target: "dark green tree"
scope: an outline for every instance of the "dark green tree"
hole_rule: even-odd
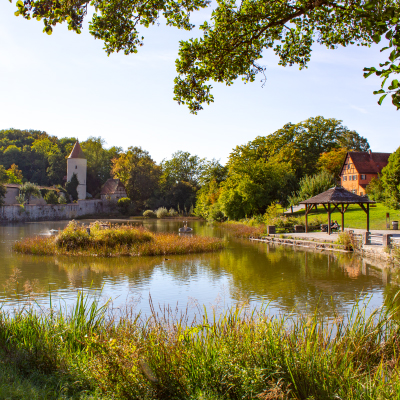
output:
[[[74,201],[78,200],[78,194],[77,190],[79,183],[79,181],[76,174],[74,173],[72,176],[70,181],[68,182],[66,182],[65,187],[68,194],[70,198]]]
[[[5,168],[3,167],[5,166],[0,165],[0,205],[1,207],[4,203],[4,199],[6,194],[6,190],[5,183],[9,182],[8,181],[8,176]]]
[[[299,190],[295,193],[292,194],[291,201],[291,205],[295,205],[304,200],[308,199],[317,195],[337,185],[335,175],[324,170],[312,176],[307,175],[300,180],[299,185]]]
[[[221,210],[228,218],[237,220],[242,218],[265,213],[266,209],[273,203],[282,199],[283,195],[282,191],[287,191],[284,183],[292,181],[294,176],[292,172],[289,164],[276,159],[272,160],[266,160],[261,158],[252,163],[232,164],[228,163],[228,178],[222,183],[218,201]]]
[[[382,168],[382,174],[381,178],[385,192],[386,203],[392,208],[396,209],[400,209],[400,146],[396,151],[389,156],[389,161],[386,167]]]
[[[206,160],[196,155],[191,155],[189,152],[177,151],[172,156],[170,160],[162,160],[161,166],[163,173],[163,180],[170,182],[187,182],[194,186],[199,186],[199,180],[203,172],[206,168],[207,164]]]
[[[315,42],[332,49],[341,46],[357,45],[368,46],[373,42],[380,43],[385,37],[388,41],[384,48],[389,49],[388,61],[379,68],[366,68],[366,76],[375,73],[382,78],[383,86],[388,79],[396,76],[400,71],[399,61],[400,23],[398,18],[400,6],[397,0],[291,0],[276,1],[268,0],[244,0],[240,4],[232,0],[218,2],[209,20],[200,25],[201,37],[180,42],[179,59],[175,62],[178,75],[175,79],[175,100],[188,106],[193,113],[201,110],[203,105],[214,101],[210,81],[221,82],[230,85],[238,78],[251,83],[259,74],[265,81],[265,68],[259,62],[265,50],[271,50],[278,56],[280,65],[285,66],[299,65],[300,69],[307,67],[311,57],[312,48]],[[62,2],[43,0],[18,0],[16,14],[28,18],[43,19],[45,32],[51,35],[54,25],[67,21],[69,28],[80,34],[89,4],[96,8],[88,28],[94,37],[104,41],[107,54],[122,51],[126,54],[136,53],[143,44],[144,37],[139,33],[139,27],[148,27],[157,23],[163,17],[167,24],[181,29],[190,30],[194,27],[190,20],[191,12],[211,5],[210,0],[191,0],[183,1],[171,0],[149,1],[127,0],[122,4],[119,0]],[[378,102],[389,92],[392,96],[392,103],[400,108],[400,91],[397,79],[393,79],[388,88],[376,92],[383,95]]]
[[[100,191],[102,186],[111,176],[112,160],[118,157],[118,154],[121,153],[122,149],[118,147],[113,147],[109,149],[105,149],[105,141],[100,137],[91,137],[81,143],[81,147],[85,154],[87,161],[87,191],[95,197]]]

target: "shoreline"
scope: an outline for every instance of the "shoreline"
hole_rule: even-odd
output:
[[[381,270],[389,268],[390,269],[395,269],[399,267],[399,264],[385,247],[376,245],[361,245],[361,248],[352,250],[346,249],[344,245],[335,243],[333,239],[324,240],[310,236],[309,240],[303,237],[296,237],[296,235],[286,235],[290,237],[278,237],[278,235],[271,235],[259,238],[249,237],[250,241],[260,242],[270,244],[289,246],[320,251],[327,251],[358,254],[364,259],[384,261],[386,265],[377,265]]]

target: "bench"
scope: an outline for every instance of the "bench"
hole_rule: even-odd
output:
[[[321,232],[328,232],[328,224],[321,224]],[[332,226],[331,228],[332,233],[333,231],[338,232],[340,229],[340,225],[336,225],[338,226],[334,228]]]

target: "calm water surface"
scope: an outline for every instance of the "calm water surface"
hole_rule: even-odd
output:
[[[112,298],[114,308],[121,308],[127,304],[135,306],[136,310],[148,314],[150,295],[155,307],[168,305],[183,311],[187,306],[193,315],[199,305],[219,310],[236,303],[248,303],[252,305],[269,304],[270,313],[291,312],[295,307],[298,312],[310,311],[318,304],[327,316],[333,316],[333,309],[340,313],[345,313],[363,296],[371,297],[370,307],[379,307],[398,290],[399,277],[377,268],[354,255],[343,253],[322,253],[281,246],[275,246],[230,238],[228,234],[201,221],[190,221],[189,226],[193,227],[195,234],[225,237],[228,242],[227,248],[219,253],[181,256],[132,258],[45,257],[20,255],[12,252],[12,245],[15,241],[28,236],[47,233],[51,229],[63,228],[67,222],[42,222],[0,226],[0,300],[6,309],[20,307],[32,300],[28,293],[33,289],[35,293],[34,304],[49,308],[51,296],[52,305],[74,304],[79,289],[101,296],[104,300]],[[177,231],[182,224],[178,221],[155,221],[142,222],[153,231]]]

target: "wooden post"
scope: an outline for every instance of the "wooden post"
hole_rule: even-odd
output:
[[[370,229],[369,225],[370,227],[369,214],[369,203],[367,203],[367,229],[368,233]]]
[[[305,204],[305,233],[308,233],[308,204]]]
[[[328,203],[328,235],[332,234],[331,233],[331,216],[330,207],[330,203]]]
[[[342,204],[341,207],[342,218],[341,219],[341,225],[342,223],[341,231],[344,232],[344,204]]]

